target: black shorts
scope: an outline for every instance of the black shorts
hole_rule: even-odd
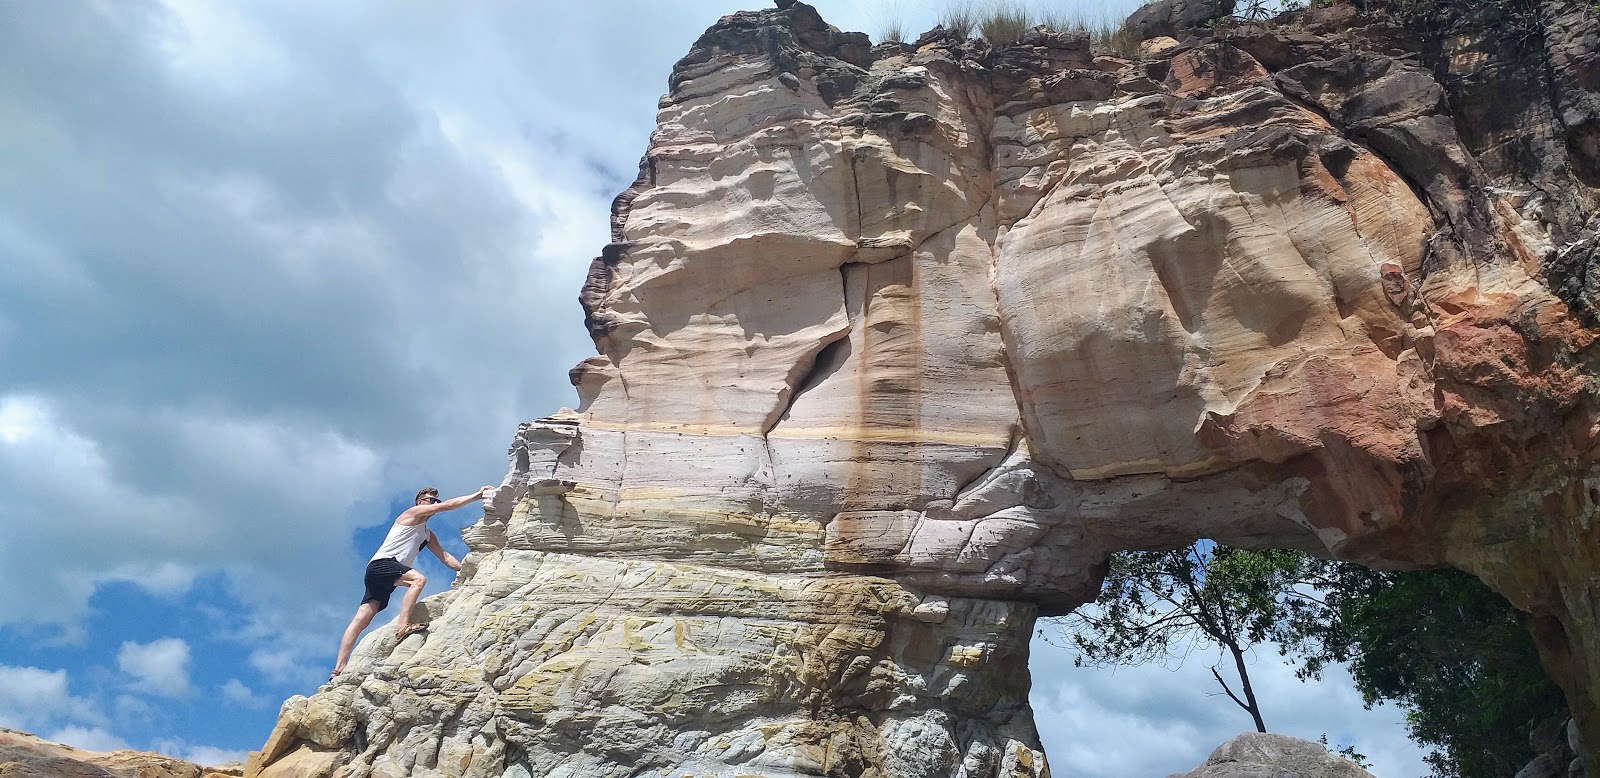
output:
[[[413,569],[392,558],[381,558],[370,561],[364,575],[365,592],[362,603],[377,602],[379,611],[386,608],[396,585],[397,580]]]

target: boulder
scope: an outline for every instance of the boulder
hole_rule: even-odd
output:
[[[1371,774],[1353,761],[1332,753],[1318,743],[1280,734],[1249,732],[1240,735],[1219,746],[1202,765],[1190,772],[1172,775],[1168,778],[1374,778]]]
[[[1236,0],[1154,0],[1135,10],[1125,22],[1124,28],[1134,40],[1143,41],[1162,36],[1183,39],[1195,33],[1204,33],[1212,21],[1232,15]]]

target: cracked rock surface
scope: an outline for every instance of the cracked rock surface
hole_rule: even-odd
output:
[[[1063,613],[1093,597],[1113,551],[1177,547],[1201,536],[1244,547],[1286,547],[1386,567],[1451,564],[1477,574],[1533,616],[1535,637],[1589,744],[1600,744],[1600,491],[1596,329],[1597,19],[1581,2],[1537,2],[1539,35],[1505,47],[1506,21],[1464,10],[1426,38],[1342,3],[1280,26],[1148,41],[1142,61],[1092,51],[1085,35],[1036,30],[1003,49],[932,33],[913,44],[880,44],[828,27],[808,5],[791,1],[719,20],[675,68],[637,181],[615,201],[612,242],[594,262],[580,296],[598,353],[571,371],[581,403],[516,431],[507,478],[467,537],[471,552],[453,589],[420,604],[432,629],[396,645],[392,630],[374,630],[344,674],[313,697],[289,700],[252,776],[1047,776],[1028,701],[1027,646],[1037,615]]]

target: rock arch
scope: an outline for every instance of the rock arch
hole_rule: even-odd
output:
[[[1150,43],[1141,62],[1092,53],[1086,36],[1036,31],[999,49],[931,33],[915,44],[878,45],[827,26],[808,5],[782,0],[779,9],[724,17],[676,67],[638,180],[613,207],[613,242],[594,263],[581,296],[598,353],[572,370],[581,405],[519,428],[506,480],[467,539],[473,551],[454,589],[424,601],[432,631],[396,646],[387,630],[368,637],[347,673],[310,699],[293,699],[250,772],[260,776],[945,775],[1045,775],[1027,696],[1027,645],[1035,618],[1091,600],[1112,551],[1178,545],[1203,536],[1242,546],[1286,546],[1383,566],[1451,564],[1477,574],[1535,617],[1537,642],[1591,743],[1600,742],[1596,554],[1600,549],[1593,269],[1596,191],[1584,183],[1583,128],[1596,126],[1593,65],[1572,48],[1597,28],[1577,3],[1544,0],[1543,73],[1491,68],[1498,50],[1470,18],[1441,77],[1402,50],[1414,41],[1344,5],[1311,13],[1300,28]],[[1542,85],[1486,114],[1486,95],[1523,76]],[[1512,136],[1540,154],[1509,155]]]

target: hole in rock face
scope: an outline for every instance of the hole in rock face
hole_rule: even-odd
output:
[[[1422,719],[1449,732],[1453,758],[1493,762],[1497,769],[1475,774],[1510,775],[1541,755],[1530,739],[1544,721],[1564,722],[1568,715],[1560,689],[1545,678],[1533,641],[1508,601],[1470,574],[1447,568],[1389,571],[1284,551],[1283,539],[1248,533],[1230,539],[1256,548],[1238,549],[1203,539],[1172,550],[1118,553],[1106,570],[1105,592],[1070,615],[1038,620],[1030,650],[1031,701],[1040,740],[1055,775],[1182,775],[1199,769],[1213,749],[1256,727],[1316,744],[1324,720],[1347,722],[1343,740],[1323,741],[1329,750],[1383,755],[1368,766],[1372,775],[1434,774],[1423,760],[1432,747],[1411,742],[1383,706],[1363,706],[1363,691],[1381,686],[1381,702],[1426,699]],[[1238,645],[1237,657],[1219,640],[1206,638],[1197,618],[1174,613],[1182,606],[1198,614],[1197,601],[1213,611],[1207,622],[1243,625],[1275,604],[1292,603],[1308,642],[1297,643],[1292,630],[1281,647],[1269,631],[1248,638],[1248,630],[1229,629]],[[1104,745],[1134,728],[1185,730],[1185,746],[1117,752],[1115,763]],[[1456,715],[1461,704],[1486,708],[1488,699],[1505,705],[1487,728]],[[1164,543],[1158,536],[1124,537],[1119,543],[1169,550],[1183,530],[1172,530]],[[1295,675],[1310,658],[1328,663],[1319,680],[1308,683]],[[1283,606],[1258,623],[1284,624],[1291,606]],[[1289,710],[1317,710],[1316,723],[1298,723]],[[1482,677],[1455,671],[1464,665],[1482,669]],[[1252,692],[1259,708],[1255,717],[1245,708]],[[1087,630],[1084,644],[1073,641],[1078,629]],[[1098,661],[1083,645],[1115,661]],[[1240,670],[1250,676],[1251,692],[1246,692]],[[1355,657],[1356,665],[1344,665],[1337,656]],[[1600,497],[1599,487],[1585,490],[1591,498]]]
[[[1588,491],[1588,495],[1592,506],[1600,507],[1600,488],[1591,487]]]

